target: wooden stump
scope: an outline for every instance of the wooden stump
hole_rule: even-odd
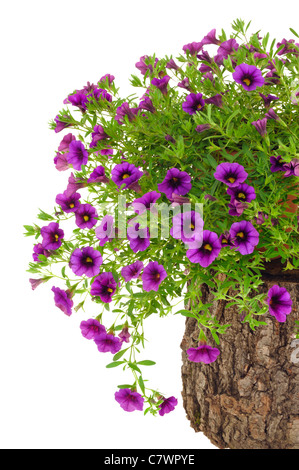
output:
[[[183,360],[182,372],[183,388],[182,395],[185,409],[192,428],[197,432],[201,431],[210,439],[213,444],[221,448],[242,449],[299,449],[299,345],[294,343],[295,320],[299,320],[299,270],[281,273],[277,268],[273,267],[263,277],[264,283],[259,292],[267,292],[275,283],[288,290],[293,301],[293,309],[285,323],[279,323],[269,314],[263,317],[268,324],[252,331],[247,324],[242,324],[239,313],[234,306],[224,310],[225,301],[214,302],[210,312],[218,318],[220,323],[228,323],[232,325],[225,334],[220,336],[220,354],[215,362],[208,365],[188,362],[186,351],[189,347],[197,347],[198,329],[196,319],[187,318],[185,334],[181,345]],[[213,295],[207,286],[202,285],[203,302],[213,302]],[[208,335],[209,344],[215,346],[213,339]]]

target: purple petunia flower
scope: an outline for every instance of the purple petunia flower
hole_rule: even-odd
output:
[[[55,131],[55,133],[58,133],[62,131],[62,130],[71,126],[71,124],[66,122],[60,121],[59,116],[57,115],[54,120],[56,124]],[[67,119],[69,119],[68,116],[62,116],[65,117]]]
[[[170,79],[171,78],[167,75],[164,76],[164,77],[160,79],[158,78],[154,78],[151,80],[151,84],[159,89],[164,96],[168,95],[167,94],[167,85]]]
[[[190,94],[186,96],[186,101],[182,103],[182,109],[187,113],[191,115],[195,114],[198,111],[202,110],[205,105],[205,102],[202,97],[202,93],[190,93]]]
[[[180,69],[177,65],[173,59],[170,59],[166,65],[166,68],[176,70],[176,71]]]
[[[144,266],[142,262],[142,261],[137,260],[137,261],[130,265],[123,267],[121,271],[121,274],[126,282],[128,282],[132,280],[133,279],[137,279],[139,276]]]
[[[187,52],[187,50],[190,54],[191,55],[195,55],[202,49],[203,45],[201,42],[191,42],[193,43],[189,43],[183,46],[183,50],[186,54]]]
[[[168,398],[163,398],[163,404],[162,402],[159,406],[159,415],[162,416],[169,413],[174,410],[178,403],[177,399],[173,396],[172,396]]]
[[[297,49],[292,46],[297,45],[295,46],[299,47],[299,44],[294,42],[296,41],[294,39],[286,40],[285,38],[281,40],[283,41],[277,43],[277,48],[281,48],[279,47],[284,46],[277,54],[280,56],[281,55],[289,53],[294,53],[298,56],[299,54],[298,49]]]
[[[250,222],[244,220],[242,221],[233,223],[230,229],[230,235],[234,240],[234,244],[237,250],[243,255],[251,254],[254,250],[255,246],[259,244],[259,234],[257,230],[253,226]]]
[[[163,266],[164,265],[159,265],[158,262],[151,261],[144,269],[142,276],[143,285],[143,289],[148,292],[152,290],[157,291],[158,291],[159,287],[159,286],[163,280],[167,277],[167,274]]]
[[[75,140],[70,143],[69,148],[68,159],[68,163],[73,165],[73,168],[79,171],[82,169],[82,165],[86,165],[88,161],[88,153],[83,144],[81,141],[80,141]]]
[[[133,252],[137,253],[139,251],[143,251],[147,249],[149,247],[150,243],[150,237],[149,230],[148,228],[144,228],[140,229],[140,224],[136,222],[133,226],[129,226],[127,230],[127,237],[130,242],[130,248],[131,248]]]
[[[198,212],[192,211],[185,212],[176,214],[173,218],[173,226],[170,231],[171,236],[176,239],[180,239],[184,242],[189,244],[195,241],[202,242],[202,237],[204,222],[201,216]]]
[[[268,292],[268,296],[266,300],[268,304],[270,314],[275,317],[278,322],[286,322],[286,315],[290,314],[292,307],[292,301],[289,293],[284,287],[280,287],[277,285],[273,285]]]
[[[82,112],[85,112],[87,108],[86,105],[88,103],[88,99],[85,93],[79,92],[74,93],[76,94],[70,95],[68,97],[68,102],[72,104],[73,106],[77,106]]]
[[[115,354],[120,350],[122,346],[122,342],[120,338],[113,336],[115,335],[105,333],[101,333],[96,335],[95,334],[94,341],[97,346],[99,352],[112,352],[110,353]]]
[[[136,410],[142,411],[143,409],[144,398],[137,392],[129,389],[122,389],[117,392],[115,392],[115,399],[125,411],[130,412],[132,412]]]
[[[59,148],[58,146],[58,150],[59,152],[68,151],[69,149],[69,145],[72,141],[76,140],[76,138],[72,133],[68,133],[70,134],[65,135],[60,143]]]
[[[115,234],[114,219],[112,216],[107,215],[103,217],[103,218],[100,225],[95,230],[96,237],[100,240],[100,246],[103,246],[108,242],[115,238]]]
[[[203,38],[202,43],[204,45],[212,44],[217,45],[221,44],[221,41],[216,38],[216,29],[213,29]]]
[[[248,204],[241,202],[240,202],[236,200],[232,200],[228,205],[229,209],[229,215],[234,216],[240,216],[248,206]]]
[[[92,296],[100,297],[101,301],[105,303],[110,303],[115,292],[117,287],[117,283],[114,278],[112,272],[105,272],[98,275],[92,283],[90,292]]]
[[[214,174],[214,178],[224,183],[228,186],[232,188],[238,186],[245,181],[248,175],[243,166],[237,163],[231,163],[225,162],[218,165]]]
[[[90,148],[93,148],[97,146],[98,141],[107,139],[109,137],[104,130],[104,128],[100,125],[96,125],[93,130],[95,131],[92,134],[92,141],[90,144]]]
[[[228,188],[227,190],[227,194],[231,196],[231,202],[235,201],[235,200],[242,203],[246,202],[250,202],[256,198],[256,194],[254,189],[253,187],[246,184],[247,183],[243,183],[233,188]]]
[[[111,172],[111,178],[114,183],[119,187],[125,185],[123,189],[127,189],[128,188],[139,180],[143,174],[135,165],[127,162],[125,162],[116,165]]]
[[[149,73],[153,73],[153,66],[150,64],[147,65],[144,61],[150,59],[150,57],[146,55],[145,55],[141,57],[140,58],[139,62],[136,63],[135,66],[140,71],[142,75],[145,75],[148,70],[151,72]],[[155,60],[154,67],[157,65],[158,61],[157,57]]]
[[[257,225],[263,225],[261,224],[265,223],[266,219],[270,218],[269,217],[268,215],[260,211],[258,211],[258,216],[256,217],[254,217],[254,219]]]
[[[91,94],[88,95],[89,98],[93,98],[97,101],[101,100],[105,100],[109,102],[112,102],[112,97],[105,89],[97,88],[93,90]]]
[[[87,181],[89,182],[87,183],[108,183],[110,179],[105,176],[105,168],[102,166],[97,166],[90,175],[90,176]]]
[[[272,101],[276,101],[280,99],[274,95],[269,94],[266,96],[261,93],[259,93],[259,94],[263,100],[264,102],[265,107],[269,107]]]
[[[271,172],[285,171],[285,168],[286,162],[283,161],[282,156],[276,156],[278,157],[272,156],[270,157],[271,169],[270,167]]]
[[[277,115],[273,109],[274,108],[269,108],[268,112],[265,114],[265,118],[270,119],[272,119],[278,121],[280,119],[278,115]]]
[[[91,340],[95,338],[95,336],[101,334],[106,333],[106,330],[104,326],[98,321],[94,319],[90,319],[86,321],[82,321],[80,325],[81,332],[83,337],[89,340]]]
[[[33,291],[41,284],[45,282],[46,282],[44,278],[34,279],[30,278],[29,281],[31,285]]]
[[[71,256],[69,265],[72,270],[77,276],[81,276],[85,274],[88,277],[92,277],[97,275],[100,271],[100,267],[103,262],[102,256],[100,252],[96,250],[91,247],[83,247],[82,249],[76,248]]]
[[[165,136],[165,140],[167,141],[175,144],[176,142],[176,141],[171,135],[167,134]]]
[[[206,267],[210,265],[218,256],[221,250],[221,246],[220,242],[216,233],[204,229],[202,236],[202,240],[196,241],[192,243],[186,253],[187,258],[193,263],[199,263],[202,267]]]
[[[195,131],[201,133],[205,131],[210,129],[211,128],[210,124],[204,124],[196,126]]]
[[[203,345],[200,345],[196,348],[190,348],[185,352],[187,352],[189,361],[198,363],[201,362],[208,364],[215,362],[220,352],[217,348],[214,348],[206,344],[201,344]]]
[[[179,170],[175,168],[171,168],[173,169],[168,170],[163,182],[158,184],[158,188],[160,192],[165,193],[168,199],[172,198],[173,193],[183,196],[191,190],[192,186],[191,181],[191,177],[185,172]]]
[[[69,176],[68,183],[67,190],[66,190],[69,195],[72,194],[80,189],[85,187],[87,185],[85,181],[78,177],[79,178],[74,177],[73,173],[71,173],[70,178]]]
[[[53,286],[51,290],[54,292],[54,297],[55,305],[61,310],[69,317],[72,313],[73,301],[71,300],[71,296],[70,291],[66,291],[59,288]]]
[[[99,83],[105,82],[107,80],[109,85],[111,85],[115,79],[116,78],[112,75],[110,74],[106,74],[100,78]]]
[[[128,327],[124,327],[118,336],[121,340],[123,342],[129,343],[130,342],[130,338],[131,336],[128,330]]]
[[[221,94],[217,94],[207,99],[205,99],[205,103],[208,104],[212,104],[216,106],[221,108],[223,103],[222,102],[222,96]]]
[[[234,79],[237,83],[241,84],[245,90],[250,91],[254,90],[258,87],[263,86],[265,81],[260,70],[253,65],[249,65],[244,63],[239,65],[235,68],[235,72],[232,75]]]
[[[256,129],[263,138],[267,133],[266,127],[267,123],[267,119],[266,117],[260,120],[255,121],[251,123]]]
[[[110,147],[103,149],[100,150],[100,154],[103,156],[108,156],[108,158],[112,158],[113,154],[114,154],[114,150]]]
[[[39,244],[34,245],[33,252],[32,257],[33,255],[33,260],[36,262],[41,262],[39,258],[39,255],[42,255],[47,257],[48,258],[51,254],[49,251],[44,248],[43,247],[41,243],[37,243]]]
[[[81,204],[75,213],[75,221],[77,226],[82,229],[88,228],[89,229],[96,225],[98,215],[95,208],[90,204],[86,203],[87,204]]]
[[[42,243],[42,247],[47,250],[54,250],[58,249],[61,245],[64,234],[63,230],[59,228],[59,224],[54,222],[52,222],[47,226],[45,226],[41,228],[41,235],[43,238]]]
[[[68,154],[62,154],[58,152],[57,152],[55,157],[54,158],[54,162],[55,166],[58,171],[64,171],[69,169],[70,167],[69,163],[68,162]]]
[[[80,205],[80,201],[78,200],[82,197],[81,196],[80,194],[75,192],[75,193],[70,194],[67,190],[62,193],[63,194],[58,194],[56,197],[56,203],[61,206],[61,209],[66,213],[76,212]]]
[[[224,233],[220,235],[219,240],[222,247],[227,247],[225,246],[233,247],[234,245],[232,238],[229,232],[227,231],[224,232]]]
[[[152,102],[152,100],[148,97],[144,97],[144,100],[140,101],[139,108],[145,110],[146,110],[152,113],[155,113],[156,110]]]
[[[284,177],[295,176],[299,176],[299,159],[293,159],[291,162],[287,163],[285,163],[284,168],[286,171],[284,175]]]
[[[161,194],[155,191],[150,191],[152,192],[145,193],[142,197],[135,199],[132,203],[133,208],[135,212],[139,215],[143,213],[147,210],[154,212],[155,207],[154,205],[159,198],[160,198]]]
[[[187,77],[182,80],[182,81],[177,84],[178,87],[185,89],[189,91],[191,91],[190,83],[188,78]]]
[[[124,122],[125,116],[127,116],[130,123],[131,122],[137,117],[135,116],[139,113],[139,108],[130,108],[128,102],[123,102],[122,105],[118,107],[116,111],[115,119],[121,126]]]

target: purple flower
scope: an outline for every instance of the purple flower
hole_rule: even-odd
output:
[[[111,240],[115,238],[114,218],[111,216],[107,215],[103,217],[103,218],[100,225],[95,230],[96,237],[100,240],[100,246],[104,246],[106,242],[110,242]]]
[[[211,128],[210,124],[204,124],[196,126],[195,131],[201,133],[205,131],[210,129]]]
[[[222,106],[222,96],[221,94],[217,94],[207,99],[205,99],[205,103],[208,104],[212,104],[216,106],[221,108]]]
[[[54,292],[54,297],[55,305],[60,309],[69,317],[72,313],[73,301],[71,300],[71,296],[70,291],[61,290],[60,288],[56,287],[53,286],[51,290]]]
[[[105,168],[102,166],[97,166],[90,175],[90,176],[87,181],[89,182],[87,183],[108,183],[110,179],[105,176]]]
[[[230,229],[230,235],[234,240],[234,244],[237,250],[243,255],[251,254],[254,250],[254,248],[259,242],[259,234],[257,230],[253,226],[250,222],[244,220],[242,221],[233,223]]]
[[[266,114],[265,113],[265,118],[270,119],[276,120],[276,121],[280,119],[278,115],[277,115],[273,109],[274,108],[270,108]]]
[[[170,59],[168,63],[166,64],[166,68],[176,70],[176,71],[180,69],[179,68],[173,59]]]
[[[73,168],[79,171],[82,169],[82,165],[86,165],[88,161],[88,153],[83,144],[81,141],[80,141],[75,140],[70,143],[69,148],[68,159],[68,163],[73,165]]]
[[[257,59],[262,59],[270,57],[266,54],[255,52],[254,54],[254,58]]]
[[[139,107],[141,109],[146,110],[152,113],[155,113],[156,110],[153,104],[151,99],[149,97],[146,97],[140,102]]]
[[[261,93],[259,93],[259,94],[263,100],[264,102],[265,107],[269,107],[272,101],[275,101],[280,99],[274,95],[269,94],[266,96]]]
[[[112,102],[112,96],[105,90],[100,88],[96,88],[96,89],[92,91],[92,93],[88,95],[89,98],[93,98],[97,100],[97,101],[101,100],[105,100],[109,102]]]
[[[162,93],[165,97],[167,94],[167,85],[170,79],[171,78],[167,75],[164,76],[164,77],[160,79],[158,78],[154,78],[150,81],[152,85],[157,87]]]
[[[43,238],[42,243],[42,247],[47,250],[54,250],[58,249],[61,245],[64,234],[63,230],[59,228],[59,224],[54,222],[52,222],[47,226],[45,226],[41,228],[41,235]]]
[[[130,412],[132,412],[136,410],[142,411],[143,409],[144,398],[137,392],[136,391],[132,391],[129,389],[122,389],[117,392],[115,392],[115,399],[125,411]]]
[[[132,203],[133,208],[135,212],[139,215],[143,213],[147,210],[151,210],[153,213],[155,209],[154,203],[155,204],[158,199],[160,198],[161,194],[155,191],[150,191],[152,192],[145,193],[142,197],[135,199]]]
[[[121,349],[122,345],[122,343],[120,339],[111,334],[103,333],[102,333],[95,335],[94,340],[94,341],[97,346],[99,352],[111,352],[112,354],[116,354]]]
[[[256,129],[263,138],[267,133],[266,127],[267,123],[267,119],[266,117],[260,120],[255,121],[251,123]]]
[[[81,196],[80,194],[75,192],[75,193],[70,194],[67,190],[62,193],[63,194],[58,194],[56,197],[56,203],[61,206],[61,209],[66,213],[76,212],[80,205],[80,201],[78,200],[82,197]]]
[[[54,162],[55,166],[58,171],[64,171],[70,168],[70,166],[68,162],[68,154],[62,154],[58,152],[57,152],[55,157],[54,158]]]
[[[147,228],[140,229],[140,224],[136,222],[133,226],[129,226],[127,230],[127,237],[130,242],[130,248],[131,248],[133,252],[137,253],[139,251],[144,251],[148,248],[150,244],[150,240],[149,229]]]
[[[103,156],[108,156],[108,158],[112,158],[112,157],[114,153],[113,149],[110,147],[103,149],[100,150],[100,154]]]
[[[182,109],[187,113],[191,115],[195,114],[198,111],[202,110],[205,104],[205,102],[202,97],[202,93],[190,93],[190,94],[186,96],[186,101],[182,103]]]
[[[235,200],[242,203],[246,202],[250,202],[256,198],[256,194],[254,189],[253,187],[246,184],[247,183],[243,183],[233,188],[228,188],[227,190],[227,194],[231,196],[231,203]]]
[[[68,194],[72,194],[80,189],[85,187],[86,186],[86,182],[84,180],[83,182],[81,178],[75,178],[72,172],[71,175],[68,180],[68,184],[67,189]]]
[[[104,128],[100,125],[96,125],[93,130],[95,131],[92,134],[92,141],[90,144],[90,148],[93,148],[97,146],[98,141],[107,139],[109,137],[104,130]]]
[[[69,149],[69,144],[74,140],[76,140],[75,136],[71,133],[70,133],[66,135],[65,135],[60,143],[59,148],[58,146],[58,151],[68,151]]]
[[[165,140],[167,141],[175,144],[176,142],[176,141],[173,137],[168,134],[166,135],[165,136]]]
[[[261,224],[265,223],[266,219],[270,218],[269,217],[268,215],[260,211],[258,211],[258,216],[256,217],[254,217],[254,219],[257,225],[263,225]]]
[[[95,276],[99,273],[101,264],[104,263],[100,252],[96,250],[91,247],[83,247],[82,249],[76,248],[71,256],[69,265],[72,270],[77,276],[81,276],[85,274],[87,277],[91,277]]]
[[[229,55],[230,55],[237,50],[238,50],[239,46],[235,39],[233,38],[232,38],[228,40],[221,43],[220,46],[217,51],[217,55],[214,57],[214,61],[219,65],[223,64],[223,59],[227,59]]]
[[[189,260],[193,263],[199,263],[202,267],[206,267],[210,265],[218,256],[221,250],[221,246],[220,242],[216,233],[204,229],[202,236],[202,240],[196,241],[191,244],[191,248],[187,251],[186,255]]]
[[[106,333],[106,329],[105,328],[101,323],[94,319],[90,319],[86,321],[82,321],[80,325],[81,332],[83,337],[89,340],[90,340],[94,339],[96,335],[104,333]]]
[[[203,38],[202,43],[204,45],[213,44],[218,45],[222,42],[216,38],[216,29],[213,29]]]
[[[59,133],[60,132],[64,129],[71,126],[71,124],[66,122],[60,121],[59,116],[57,115],[54,120],[56,124],[55,131],[55,133]],[[64,118],[69,119],[68,116],[63,116]]]
[[[170,235],[174,238],[179,239],[186,243],[191,243],[195,241],[202,241],[202,234],[203,230],[204,222],[202,218],[198,212],[193,211],[190,211],[177,214],[173,217],[173,226],[170,231]]]
[[[143,285],[143,289],[148,292],[152,290],[157,291],[158,291],[159,287],[159,286],[163,280],[167,277],[167,274],[163,266],[164,265],[159,265],[158,262],[151,261],[144,269],[142,276]]]
[[[225,246],[233,247],[234,245],[232,238],[229,232],[227,231],[224,232],[224,233],[220,235],[219,240],[222,247],[227,247]]]
[[[79,92],[74,93],[76,94],[70,95],[68,96],[68,100],[73,106],[77,106],[82,112],[85,112],[86,110],[86,105],[88,101],[88,99],[85,93]]]
[[[105,303],[110,303],[115,292],[117,287],[117,283],[114,278],[112,272],[105,272],[98,275],[92,283],[90,292],[92,296],[100,297],[101,301]]]
[[[187,77],[182,80],[182,81],[177,84],[178,87],[185,89],[189,91],[191,91],[190,83],[188,78]]]
[[[124,102],[121,106],[118,107],[116,111],[115,119],[121,126],[124,122],[126,115],[128,118],[129,122],[132,122],[136,117],[139,111],[139,108],[130,108],[128,103]]]
[[[172,396],[168,398],[163,398],[163,404],[162,402],[159,406],[159,415],[162,416],[169,413],[174,410],[175,406],[177,406],[178,402],[176,398],[173,396]]]
[[[145,75],[148,70],[151,72],[149,73],[153,73],[153,66],[150,64],[146,65],[145,60],[149,60],[150,58],[149,56],[145,55],[139,58],[141,59],[135,65],[135,67],[139,69],[142,75]],[[156,57],[154,66],[156,66],[158,62],[158,60]]]
[[[208,364],[215,362],[220,352],[218,349],[205,344],[201,344],[203,345],[200,345],[196,348],[190,348],[185,352],[187,352],[189,361],[198,363],[201,362]]]
[[[282,156],[276,156],[278,157],[272,156],[270,157],[271,169],[270,167],[271,172],[285,171],[285,167],[286,163],[283,161]]]
[[[192,186],[191,182],[191,178],[186,172],[173,168],[168,170],[163,182],[158,184],[158,188],[160,192],[165,193],[168,199],[172,198],[173,193],[183,196],[191,190]]]
[[[133,164],[126,162],[116,165],[111,172],[111,178],[118,187],[120,187],[125,184],[124,189],[129,188],[132,184],[137,182],[141,177],[143,173]]]
[[[115,79],[116,78],[112,75],[110,74],[106,74],[100,78],[99,83],[106,82],[107,79],[109,85],[111,85]]]
[[[224,183],[228,186],[232,188],[238,186],[245,181],[248,175],[245,170],[243,166],[236,163],[231,163],[225,162],[218,165],[214,174],[214,178]]]
[[[137,279],[139,276],[143,268],[144,267],[142,262],[141,261],[137,261],[132,264],[124,267],[123,267],[121,271],[121,274],[126,282],[128,282],[132,280],[133,279]]]
[[[249,205],[242,202],[238,202],[237,200],[233,200],[228,204],[229,210],[229,215],[234,216],[240,216],[248,206]]]
[[[280,287],[277,285],[273,285],[268,292],[268,296],[266,300],[269,306],[269,310],[270,314],[276,318],[278,322],[286,322],[286,316],[291,312],[292,308],[292,301],[289,293],[284,287]]]
[[[83,229],[87,228],[89,229],[96,225],[98,215],[95,208],[90,204],[86,203],[87,204],[81,204],[77,210],[75,214],[75,218],[76,224],[79,228]]]
[[[263,86],[265,81],[260,70],[253,65],[249,65],[245,63],[239,65],[235,68],[235,72],[232,75],[234,79],[237,83],[241,84],[245,90],[250,91],[254,90],[258,87]]]
[[[299,159],[293,159],[291,162],[287,163],[285,163],[284,168],[286,171],[284,175],[284,177],[295,176],[299,176]]]
[[[39,244],[34,245],[33,252],[33,260],[36,262],[41,262],[39,258],[39,256],[40,254],[44,256],[49,257],[51,253],[48,250],[44,249],[41,243],[37,243]]]
[[[296,41],[294,39],[286,40],[284,37],[281,42],[277,43],[277,48],[284,46],[281,50],[277,53],[279,56],[287,53],[294,53],[297,55],[299,54],[298,49],[297,49],[292,46],[295,44],[295,46],[299,47],[299,44],[294,42]]]
[[[183,46],[183,50],[186,54],[188,50],[191,56],[192,54],[193,56],[195,55],[202,49],[203,45],[201,42],[191,42],[193,43],[189,43]]]
[[[29,281],[31,285],[33,291],[41,284],[45,282],[46,282],[44,278],[34,279],[30,278],[32,279],[29,279]]]
[[[129,343],[131,335],[130,334],[128,330],[128,327],[124,327],[118,336],[121,340],[123,342]]]

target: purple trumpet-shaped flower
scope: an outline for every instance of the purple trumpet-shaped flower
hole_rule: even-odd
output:
[[[189,52],[189,54],[194,56],[195,55],[202,49],[203,45],[201,42],[191,42],[193,43],[189,43],[183,46],[183,50],[185,53]]]
[[[167,274],[163,266],[164,265],[159,265],[158,262],[151,261],[144,269],[142,276],[143,285],[143,289],[148,292],[152,290],[157,291],[158,291],[159,287],[161,283],[167,276]]]
[[[89,98],[94,98],[96,101],[105,100],[109,102],[112,102],[112,97],[106,90],[99,88],[97,88],[93,90],[91,94],[88,95]]]
[[[122,275],[125,281],[125,282],[129,282],[133,279],[137,279],[141,273],[141,270],[142,272],[144,266],[142,262],[143,261],[137,261],[132,264],[124,267],[123,267],[121,271],[121,275]]]
[[[76,140],[75,136],[71,133],[65,135],[60,143],[59,148],[58,146],[58,151],[60,152],[64,152],[69,150],[69,146],[72,141]]]
[[[286,171],[284,175],[284,177],[295,176],[299,176],[299,159],[294,159],[290,162],[285,164],[284,167],[284,168]]]
[[[276,101],[280,99],[274,95],[268,94],[267,96],[261,93],[259,93],[264,102],[265,107],[269,107],[272,101]]]
[[[141,197],[136,199],[132,202],[132,206],[135,212],[139,215],[143,213],[147,210],[149,210],[153,212],[155,211],[155,206],[156,201],[160,198],[161,194],[155,191],[151,191],[151,192],[146,193]]]
[[[112,84],[115,79],[116,78],[112,75],[110,74],[106,74],[100,78],[99,83],[105,82],[108,81],[109,86]]]
[[[54,250],[58,249],[61,245],[64,234],[63,230],[59,228],[59,224],[54,222],[52,222],[47,226],[45,226],[41,228],[41,235],[43,238],[42,243],[42,247],[47,250]]]
[[[69,148],[68,159],[68,163],[73,165],[73,168],[79,171],[82,169],[82,165],[86,165],[88,161],[88,153],[83,144],[81,141],[80,141],[75,140],[70,143]]]
[[[31,285],[33,291],[41,284],[45,282],[46,282],[44,278],[34,279],[30,278],[32,279],[29,279],[29,281]]]
[[[196,241],[192,243],[187,251],[186,255],[189,260],[193,263],[199,263],[202,267],[206,267],[210,265],[218,256],[221,250],[221,246],[220,242],[216,233],[207,230],[203,230],[202,240]]]
[[[139,108],[150,112],[153,113],[155,113],[156,110],[153,104],[151,99],[149,97],[145,97],[144,100],[141,101],[139,105]]]
[[[71,194],[66,190],[62,194],[58,194],[56,197],[56,203],[61,206],[61,209],[66,213],[76,212],[78,209],[80,205],[80,203],[79,199],[82,198],[80,194],[75,192]]]
[[[224,232],[224,233],[220,235],[219,240],[222,247],[227,247],[225,246],[233,247],[234,245],[232,238],[229,232],[227,231]]]
[[[95,131],[92,134],[92,141],[90,144],[90,148],[93,148],[97,146],[97,144],[100,140],[104,140],[108,138],[109,137],[104,130],[104,128],[100,125],[96,125],[93,130]]]
[[[214,57],[214,61],[219,65],[223,64],[223,59],[227,59],[229,55],[230,55],[236,51],[239,47],[239,45],[234,38],[232,38],[228,40],[221,43],[217,51],[217,55]]]
[[[85,112],[87,108],[88,99],[85,93],[77,92],[75,94],[71,95],[68,96],[68,100],[72,105],[77,107],[83,112]]]
[[[86,321],[82,321],[80,325],[81,332],[83,337],[89,340],[93,340],[95,337],[97,335],[106,333],[106,330],[104,326],[98,321],[94,319],[90,319]]]
[[[102,166],[97,166],[90,175],[90,176],[87,181],[89,182],[87,183],[108,183],[110,179],[105,176],[105,168]]]
[[[59,288],[53,286],[51,290],[54,292],[54,301],[56,306],[61,310],[69,317],[72,313],[73,301],[71,300],[71,296],[70,291],[66,291]]]
[[[37,243],[39,244],[34,245],[33,252],[32,257],[33,255],[33,260],[36,262],[41,262],[39,258],[39,255],[42,255],[48,258],[51,254],[49,251],[44,248],[43,247],[41,243]]]
[[[210,124],[204,124],[196,126],[195,131],[201,133],[205,131],[210,129],[211,128]]]
[[[182,109],[187,113],[191,115],[195,114],[198,111],[202,110],[205,105],[205,101],[202,97],[202,93],[190,93],[190,94],[186,96],[186,100],[182,103]]]
[[[254,250],[255,246],[259,244],[259,234],[257,230],[253,226],[250,222],[244,220],[242,221],[233,223],[230,229],[230,235],[234,241],[234,245],[239,252],[243,255],[251,254]]]
[[[120,351],[120,350],[122,346],[122,342],[120,338],[113,336],[115,335],[109,334],[104,332],[96,335],[95,334],[94,341],[97,346],[99,352],[105,352],[103,353],[109,352],[113,354],[115,354]]]
[[[171,135],[167,134],[166,136],[165,134],[165,140],[167,141],[175,144],[176,142],[176,141]]]
[[[225,162],[218,165],[214,174],[214,178],[224,183],[231,188],[238,186],[245,181],[248,175],[243,166],[237,163],[231,163]]]
[[[178,87],[185,89],[189,91],[191,91],[190,83],[188,78],[187,77],[182,80],[182,81],[177,84]]]
[[[201,344],[203,345],[200,345],[196,348],[190,348],[186,351],[188,356],[188,360],[192,362],[196,362],[197,363],[202,362],[206,364],[211,364],[209,363],[215,362],[220,353],[220,351],[216,348],[214,348],[206,344]]]
[[[95,230],[96,237],[100,240],[99,246],[103,246],[108,242],[115,238],[115,234],[114,219],[112,216],[106,215],[102,220],[100,226],[98,226]]]
[[[112,272],[105,272],[98,275],[92,283],[90,292],[92,296],[100,297],[101,301],[105,303],[110,303],[118,285],[113,276]]]
[[[212,104],[216,106],[221,108],[223,103],[222,102],[222,96],[221,94],[217,94],[211,97],[212,98],[205,99],[205,103],[208,104]]]
[[[296,48],[299,48],[299,43],[295,43],[295,41],[294,39],[286,40],[285,38],[281,40],[283,41],[277,43],[277,48],[280,48],[281,46],[285,46],[276,54],[280,56],[281,55],[289,53],[293,53],[298,56],[299,54],[299,53],[298,49],[294,48],[294,45],[298,47]]]
[[[124,342],[129,343],[131,335],[130,334],[128,330],[128,327],[124,327],[118,336],[122,342]]]
[[[177,65],[173,59],[170,59],[166,65],[166,68],[176,70],[176,71],[180,69]]]
[[[158,78],[154,78],[151,80],[151,84],[159,89],[164,96],[168,95],[167,94],[167,86],[170,79],[171,78],[167,75],[164,76],[164,77],[160,79]]]
[[[130,247],[135,254],[139,251],[144,251],[149,247],[150,243],[150,238],[149,229],[147,228],[140,228],[140,224],[136,222],[133,226],[129,226],[127,230],[127,237],[130,242]]]
[[[100,150],[100,154],[103,156],[108,156],[108,158],[112,158],[113,154],[114,154],[114,150],[110,147],[103,149]]]
[[[119,188],[123,185],[125,185],[123,189],[129,189],[132,184],[136,183],[140,179],[143,174],[135,165],[127,162],[125,162],[116,165],[111,172],[111,179]]]
[[[278,121],[280,119],[278,115],[277,115],[273,109],[274,108],[270,108],[266,114],[265,113],[265,118],[270,119],[272,119]]]
[[[81,276],[85,274],[87,277],[91,277],[95,276],[99,273],[101,264],[104,263],[100,252],[96,250],[91,247],[83,247],[82,249],[76,248],[71,256],[69,265],[72,270],[77,276]]]
[[[289,292],[283,287],[279,287],[278,285],[274,285],[269,289],[268,294],[266,301],[268,303],[269,309],[270,314],[275,317],[278,322],[286,322],[286,316],[291,313],[292,307],[292,301]]]
[[[243,183],[235,187],[229,188],[227,190],[227,194],[231,196],[231,202],[236,201],[243,203],[248,202],[248,203],[255,199],[256,195],[255,191],[253,187],[246,184],[247,183]]]
[[[139,108],[130,108],[128,103],[124,102],[121,106],[118,107],[116,111],[115,119],[121,126],[124,122],[125,116],[127,116],[130,123],[131,122],[137,117],[135,116],[139,113]]]
[[[177,399],[173,396],[172,396],[168,398],[163,398],[163,404],[162,402],[159,406],[159,415],[162,416],[169,413],[174,410],[178,403]]]
[[[158,184],[158,188],[160,192],[165,193],[168,199],[172,198],[173,193],[179,195],[183,196],[191,190],[192,186],[191,181],[191,177],[185,172],[179,170],[175,168],[171,168],[173,169],[168,170],[163,182]]]
[[[202,237],[204,222],[201,216],[198,212],[193,211],[190,211],[177,214],[173,217],[173,226],[170,231],[171,236],[176,239],[180,239],[184,242],[189,244],[195,241],[202,241]]]
[[[268,215],[260,211],[258,211],[258,213],[257,217],[254,217],[254,219],[257,225],[263,225],[261,224],[265,223],[266,219],[270,218],[269,217]]]
[[[272,156],[270,157],[271,169],[270,167],[271,172],[285,171],[285,168],[286,162],[283,161],[282,156],[276,156],[278,157]]]
[[[255,121],[251,123],[256,129],[263,138],[267,133],[266,127],[267,123],[267,119],[266,117],[260,120]]]
[[[62,130],[71,126],[71,124],[66,122],[61,121],[58,115],[57,115],[54,120],[56,124],[55,131],[55,133],[58,133],[62,131]],[[67,119],[68,119],[68,116],[62,116]]]
[[[139,62],[136,63],[135,66],[140,71],[142,75],[145,75],[148,70],[151,72],[149,73],[153,73],[153,66],[150,64],[147,65],[144,61],[150,59],[150,57],[146,55],[145,55],[141,57],[140,58]],[[154,67],[157,65],[158,61],[157,57],[155,60]]]
[[[201,41],[203,45],[205,45],[212,44],[217,45],[221,44],[221,41],[216,38],[216,29],[212,29]]]
[[[241,202],[240,202],[236,200],[232,200],[228,205],[229,209],[229,215],[234,216],[240,216],[248,206],[248,204]]]
[[[234,79],[237,83],[241,84],[245,90],[250,91],[254,90],[258,87],[263,86],[265,81],[260,70],[253,65],[249,65],[244,63],[239,65],[235,68],[235,72],[232,75]]]
[[[79,228],[83,229],[87,228],[89,229],[96,225],[98,215],[95,208],[90,204],[86,203],[87,204],[81,204],[75,213],[75,218],[76,224]]]
[[[69,195],[74,193],[80,189],[85,187],[87,185],[85,181],[80,178],[75,178],[72,172],[71,175],[68,180],[67,192]]]
[[[58,171],[65,171],[69,169],[70,167],[69,163],[68,162],[68,154],[62,154],[58,152],[57,152],[55,157],[54,158],[54,162],[55,166]]]
[[[144,398],[137,392],[129,389],[122,389],[117,392],[115,392],[115,399],[120,405],[123,410],[128,412],[132,412],[136,410],[140,411],[144,410],[143,409]]]

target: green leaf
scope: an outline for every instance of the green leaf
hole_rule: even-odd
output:
[[[149,360],[145,360],[143,361],[139,361],[138,364],[141,365],[147,366],[151,366],[157,364],[153,361]]]
[[[144,382],[142,378],[142,376],[139,376],[138,382],[141,390],[143,394],[145,393],[145,389]]]
[[[113,368],[118,366],[124,363],[126,361],[115,361],[117,362],[108,363],[110,364],[106,365],[106,368]]]
[[[125,349],[120,351],[113,356],[113,361],[116,361],[122,357],[129,348],[127,348]]]

